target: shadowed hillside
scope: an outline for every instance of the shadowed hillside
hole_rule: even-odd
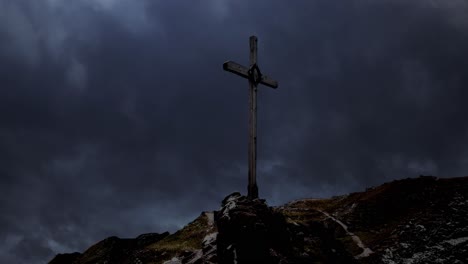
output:
[[[75,264],[94,263],[163,263],[167,264],[184,263],[465,263],[468,258],[468,177],[445,179],[428,176],[422,176],[418,178],[398,180],[361,192],[324,199],[303,199],[294,201],[279,207],[269,207],[263,199],[250,200],[238,193],[231,194],[223,200],[219,211],[202,213],[198,218],[174,234],[146,234],[133,239],[108,238],[96,244],[83,253],[59,254],[49,263],[54,264],[71,263]]]

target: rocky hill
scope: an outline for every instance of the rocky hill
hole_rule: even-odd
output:
[[[222,201],[220,210],[213,212],[204,212],[196,219],[174,234],[146,234],[133,239],[123,239],[112,237],[102,240],[82,253],[58,254],[49,264],[126,263],[162,263],[166,264],[187,263],[468,263],[468,177],[445,179],[428,176],[422,176],[414,179],[397,180],[365,191],[326,199],[307,199],[297,200],[278,207],[269,207],[265,200],[257,199],[252,201],[237,193],[230,194]]]

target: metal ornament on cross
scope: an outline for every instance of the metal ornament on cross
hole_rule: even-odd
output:
[[[223,64],[223,69],[247,79],[249,82],[249,127],[248,162],[249,167],[248,170],[248,198],[253,199],[258,198],[258,187],[256,181],[256,171],[257,149],[257,87],[259,83],[275,89],[278,87],[278,82],[261,73],[257,63],[257,43],[258,41],[256,36],[251,36],[249,40],[250,44],[250,67],[248,68],[232,61],[228,61]]]

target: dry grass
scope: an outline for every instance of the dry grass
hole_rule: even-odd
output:
[[[164,251],[164,257],[160,259],[157,263],[161,263],[174,257],[178,253],[186,251],[193,251],[198,250],[202,248],[202,240],[207,234],[215,231],[208,226],[208,220],[206,215],[202,215],[175,233],[170,235],[163,239],[157,242],[146,247],[148,249],[157,251],[163,253]]]

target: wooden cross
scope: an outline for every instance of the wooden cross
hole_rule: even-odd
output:
[[[272,88],[278,88],[278,82],[262,74],[257,64],[257,36],[250,36],[250,67],[248,68],[232,61],[228,61],[223,64],[223,69],[245,78],[249,80],[249,131],[248,158],[249,162],[248,177],[248,198],[253,199],[258,198],[258,189],[256,181],[256,158],[257,150],[256,152],[257,142],[257,84],[263,84]]]

